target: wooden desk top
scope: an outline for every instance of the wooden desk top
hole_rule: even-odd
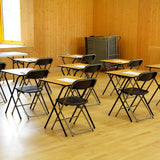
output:
[[[29,53],[16,52],[0,52],[0,58],[4,57],[8,57],[21,56],[27,56],[28,54]]]
[[[41,79],[41,81],[48,82],[49,83],[56,84],[64,86],[67,86],[72,85],[73,82],[80,79],[84,79],[83,78],[74,76],[61,76],[59,77],[54,77]]]
[[[30,68],[19,68],[17,69],[8,69],[0,70],[4,73],[8,73],[9,74],[21,76],[25,76],[29,71],[34,70],[36,69]]]
[[[73,69],[81,70],[85,68],[85,66],[89,65],[88,64],[80,63],[75,63],[71,64],[68,64],[58,65],[58,67],[61,67]]]
[[[138,77],[140,73],[147,72],[143,70],[135,70],[131,69],[133,70],[129,69],[122,69],[124,70],[119,70],[107,72],[104,73],[114,75],[120,76],[132,78]]]
[[[35,63],[36,62],[38,58],[17,58],[13,60],[16,60],[14,61],[24,62],[31,63],[31,62]]]
[[[76,55],[61,55],[58,57],[67,58],[80,59],[84,56],[83,55],[79,54],[78,54]]]
[[[130,60],[122,59],[109,59],[105,60],[101,60],[101,62],[109,63],[118,64],[128,64]]]
[[[146,65],[145,67],[149,68],[153,68],[160,69],[160,64],[154,64],[152,65]]]

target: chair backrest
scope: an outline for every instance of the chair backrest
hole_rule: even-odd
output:
[[[93,78],[89,79],[83,79],[77,80],[73,83],[71,88],[74,89],[78,89],[79,90],[84,89],[93,88],[96,82],[96,78]]]
[[[49,72],[49,70],[47,69],[38,69],[36,70],[32,70],[27,73],[26,78],[27,79],[38,79],[47,77],[47,76]]]
[[[130,69],[137,67],[138,70],[143,61],[143,59],[135,59],[133,60],[132,60],[128,63],[127,68],[131,68]]]
[[[2,62],[0,62],[0,70],[5,69],[6,65],[6,63]]]
[[[87,54],[82,57],[80,62],[82,63],[91,64],[94,62],[96,55],[97,54]]]
[[[157,74],[157,71],[148,71],[141,73],[137,78],[138,81],[148,81],[155,78]]]
[[[83,73],[85,73],[88,79],[89,78],[96,78],[101,68],[102,64],[90,64],[88,65],[84,68]],[[89,74],[89,73],[91,73],[90,77]],[[95,75],[95,73],[96,73],[96,74]]]
[[[36,61],[35,66],[39,66],[40,69],[50,69],[51,65],[53,61],[53,58],[49,57],[51,58],[40,58]]]

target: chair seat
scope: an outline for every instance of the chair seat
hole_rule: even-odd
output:
[[[141,89],[139,88],[126,88],[128,89],[124,89],[122,92],[126,94],[135,95],[144,95],[148,93],[148,90]]]
[[[21,90],[21,86],[16,88],[16,90],[20,91],[23,93],[34,93],[42,91],[43,90],[39,87],[32,85],[26,85],[28,86],[24,86],[22,89],[22,91]]]
[[[83,99],[79,97],[73,96],[69,97],[68,97],[65,103],[65,105],[80,105],[85,104],[89,101],[84,99]],[[63,104],[66,98],[61,98],[57,101],[61,104]]]

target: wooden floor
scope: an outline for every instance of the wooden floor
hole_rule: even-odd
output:
[[[156,106],[157,101],[160,97],[158,92],[150,105],[155,115],[154,119],[148,119],[137,123],[135,120],[131,123],[123,110],[119,113],[118,117],[113,116],[118,108],[119,104],[109,117],[108,113],[113,104],[115,99],[117,96],[115,92],[110,97],[110,93],[113,88],[111,84],[104,96],[102,93],[108,79],[104,73],[99,73],[98,80],[95,88],[101,101],[101,105],[88,106],[88,109],[94,121],[96,128],[93,132],[89,132],[72,137],[68,129],[67,132],[69,137],[65,137],[59,124],[57,123],[53,131],[51,128],[54,117],[54,115],[46,130],[43,128],[48,116],[43,116],[29,119],[28,121],[22,109],[20,110],[23,118],[20,122],[16,112],[12,117],[11,112],[13,106],[12,104],[6,116],[5,113],[6,104],[0,104],[0,160],[70,160],[68,159],[77,160],[148,160],[156,160],[160,159],[160,154],[159,150],[160,144],[160,104]],[[141,105],[136,111],[138,117],[146,116],[145,108]],[[75,131],[86,127],[85,123],[83,123],[79,120],[74,127]],[[59,94],[60,87],[53,84],[52,89],[54,98]],[[56,71],[49,76],[56,76],[61,75],[61,71]],[[8,98],[10,96],[6,84],[3,84]],[[44,95],[49,108],[51,111],[51,105],[46,95]],[[148,97],[152,94],[156,86],[153,84]],[[30,97],[23,97],[23,101],[28,101]],[[70,107],[65,109],[66,113],[70,111]],[[89,103],[91,103],[95,100],[91,97]]]

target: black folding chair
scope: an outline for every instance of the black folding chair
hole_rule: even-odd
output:
[[[82,74],[83,72],[88,79],[91,78],[97,78],[98,75],[100,71],[102,65],[100,64],[91,64],[87,66],[86,66],[83,71]],[[96,105],[101,103],[97,94],[95,91],[95,90],[93,87],[92,93],[95,98],[97,102],[98,103],[94,105]],[[93,105],[92,103],[91,105]]]
[[[69,87],[64,97],[57,99],[59,108],[59,113],[57,114],[62,117],[60,120],[60,121],[64,120],[66,124],[72,135],[73,136],[77,134],[78,134],[94,130],[95,126],[91,117],[86,107],[87,101],[88,103],[88,98],[93,89],[94,86],[96,82],[96,79],[92,78],[90,79],[83,79],[77,80],[74,82],[73,82],[72,86]],[[74,124],[76,123],[77,119],[81,119],[79,117],[81,112],[82,112],[85,118],[88,123],[89,127],[89,129],[83,131],[77,132],[73,132],[69,124],[72,120],[74,117],[75,119],[73,123]],[[71,117],[65,117],[65,116],[62,110],[64,106],[68,106],[66,107],[72,106],[76,106],[74,111],[73,112]],[[58,121],[58,119],[57,117],[55,121],[53,124],[52,129],[57,121]],[[78,114],[75,116],[76,112]],[[69,119],[69,122],[66,120]],[[79,108],[79,112],[78,110]]]
[[[85,55],[81,58],[80,63],[91,64],[93,64],[94,60],[95,60],[96,54],[87,54]],[[73,71],[73,75],[76,75],[79,70],[74,69],[76,70]],[[67,69],[68,73],[70,73],[70,70],[72,69]]]
[[[17,64],[18,68],[20,68],[20,64],[24,66],[23,67],[25,66],[24,63],[26,63],[26,65],[25,69],[26,68],[30,67],[31,64],[34,64],[34,68],[33,66],[34,69],[37,65],[39,68],[40,69],[50,69],[51,65],[53,61],[53,58],[49,57],[45,58],[38,58],[40,59],[34,58],[20,58],[12,60],[15,61],[13,62]]]
[[[132,60],[128,63],[127,68],[131,69],[135,68],[133,69],[139,69],[139,68],[141,65],[143,61],[143,59],[136,59]]]
[[[130,111],[136,120],[138,123],[138,121],[150,118],[154,118],[154,115],[145,97],[145,95],[149,93],[148,88],[149,90],[150,83],[152,83],[152,80],[155,79],[156,75],[157,75],[157,71],[147,71],[149,72],[144,72],[139,75],[135,81],[135,85],[129,88],[125,88],[121,90],[124,100],[124,104],[121,106],[116,115],[117,116],[120,110],[124,108],[124,107],[128,108],[128,111]],[[138,119],[135,114],[135,112],[137,108],[141,101],[143,102],[150,115],[149,117],[141,118],[143,119]],[[134,96],[133,100],[130,105],[127,101],[127,99],[129,95]],[[140,98],[140,99],[137,104],[134,105],[135,102],[138,97]],[[141,84],[137,83],[140,82],[141,82]],[[125,105],[126,103],[127,107]],[[133,110],[131,109],[134,108]],[[147,82],[149,83],[146,83]]]
[[[133,59],[135,60],[131,60],[128,64],[126,69],[134,69],[138,70],[140,67],[143,61],[143,59]],[[121,88],[121,87],[125,81],[125,78],[122,83],[122,85],[121,83],[119,88]],[[128,83],[128,85],[131,84],[133,85],[132,81],[130,79],[130,83]],[[121,76],[120,79],[125,77]],[[120,81],[120,80],[119,79],[119,81]],[[118,81],[118,83],[119,83],[119,82]]]
[[[7,101],[7,99],[4,91],[1,83],[0,82],[0,88],[1,90],[0,95],[2,99],[2,103],[6,103]],[[5,69],[6,65],[6,63],[2,62],[0,62],[0,80],[2,82],[3,77],[3,73],[1,71],[3,69]]]
[[[36,62],[34,66],[35,69],[38,65],[39,69],[48,69],[49,70],[52,64],[53,60],[54,59],[50,57],[48,58],[39,58]],[[52,92],[52,91],[48,83],[47,85],[50,92],[51,94]]]
[[[80,63],[92,64],[94,62],[96,55],[97,54],[87,54],[85,55],[81,58]]]
[[[18,94],[16,102],[12,112],[12,115],[16,106],[18,110],[18,107],[21,105],[28,119],[31,117],[39,116],[50,113],[49,112],[47,106],[43,97],[42,93],[41,93],[43,89],[42,87],[43,87],[42,81],[40,81],[38,80],[47,77],[49,71],[46,69],[39,69],[37,70],[32,70],[27,73],[27,75],[23,77],[23,80],[21,85],[15,88],[17,90]],[[33,111],[38,101],[39,100],[43,108],[45,113],[44,114],[34,115],[28,115],[27,111],[25,110],[24,106],[29,105],[30,107]],[[32,103],[29,103],[23,104],[21,99],[20,96],[23,92],[23,94],[25,93],[34,94],[34,96],[31,102]],[[32,80],[32,83],[35,83],[31,85],[26,85],[25,82],[25,80]],[[18,106],[18,102],[20,102],[20,105],[19,104]],[[21,120],[21,115],[20,118]]]
[[[53,58],[49,57],[45,58],[41,58],[37,59],[35,62],[28,62],[26,69],[27,68],[28,68],[30,64],[34,63],[34,64],[33,68],[42,69],[48,69],[49,70],[53,61]],[[52,92],[48,84],[48,87],[50,91],[50,94]],[[25,83],[27,84],[31,81],[29,80],[29,81]]]
[[[143,61],[143,59],[133,59],[135,60],[131,60],[128,64],[126,68],[129,69],[137,69],[138,70],[141,65]],[[117,80],[116,87],[120,89],[121,87],[124,83],[126,79],[122,76],[116,76],[116,82]],[[106,86],[102,94],[104,95],[104,94],[108,87],[110,83],[110,81],[109,81]],[[114,89],[113,89],[110,95],[112,95],[114,91]],[[122,78],[123,78],[123,80],[121,84],[120,82]],[[130,83],[132,83],[131,80]]]
[[[48,69],[49,70],[53,61],[53,58],[49,57],[51,58],[39,58],[36,62],[34,66],[34,69],[37,65],[39,68],[40,69]]]

